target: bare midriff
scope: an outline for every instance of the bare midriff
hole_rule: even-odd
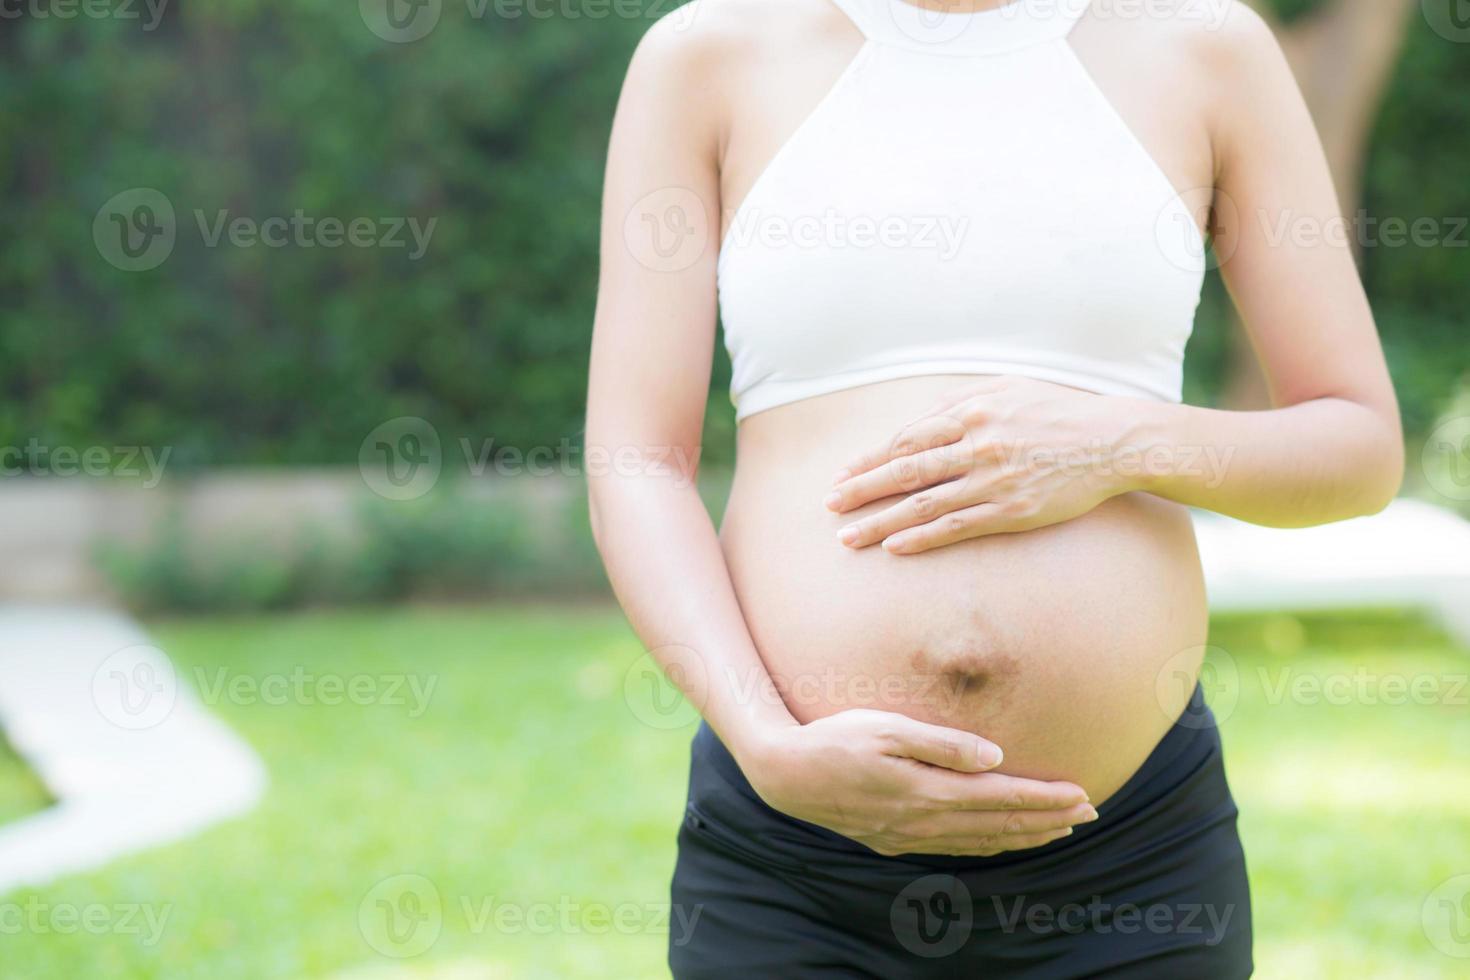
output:
[[[1206,602],[1192,525],[1184,507],[1141,492],[1118,495],[1080,518],[1028,532],[985,536],[917,555],[894,556],[875,546],[856,551],[838,543],[837,532],[856,517],[892,505],[896,497],[841,516],[823,507],[834,473],[856,454],[881,445],[938,398],[971,378],[931,376],[864,386],[788,404],[749,417],[740,424],[736,473],[720,536],[742,610],[763,659],[796,719],[806,722],[851,708],[878,708],[974,732],[1000,745],[1006,755],[1000,771],[1033,778],[1074,780],[1099,803],[1117,791],[1142,764],[1186,704],[1206,635]]]

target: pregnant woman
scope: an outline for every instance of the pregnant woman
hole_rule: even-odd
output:
[[[693,928],[670,941],[675,977],[1245,977],[1252,971],[1249,890],[1217,733],[1197,687],[1207,609],[1187,506],[1275,526],[1308,525],[1379,511],[1395,494],[1403,469],[1397,410],[1367,302],[1343,237],[1324,155],[1285,62],[1264,23],[1239,3],[997,0],[697,0],[651,29],[633,60],[612,131],[586,435],[595,533],[619,598],[648,649],[701,713],[671,898]],[[1181,364],[1207,264],[1206,235],[1267,377],[1273,409],[1233,413],[1181,405]],[[732,496],[718,533],[693,485],[719,313],[732,359],[738,452]]]

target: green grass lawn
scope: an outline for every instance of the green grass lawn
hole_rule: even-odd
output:
[[[51,801],[44,788],[16,755],[0,731],[0,825],[49,805]]]
[[[117,862],[100,872],[0,898],[0,979],[151,977],[247,980],[266,978],[635,978],[663,976],[663,914],[686,772],[688,728],[662,731],[641,723],[624,698],[624,679],[641,650],[615,609],[520,610],[409,609],[155,623],[153,635],[196,688],[249,682],[214,708],[264,755],[273,779],[270,794],[256,813],[191,840]],[[1421,906],[1439,882],[1470,871],[1470,689],[1449,690],[1470,668],[1470,658],[1416,618],[1367,613],[1359,617],[1231,618],[1214,624],[1216,706],[1235,703],[1223,724],[1229,771],[1241,808],[1254,889],[1259,977],[1464,977],[1470,962],[1435,950],[1421,926]],[[362,684],[360,704],[311,703],[314,697],[253,697],[253,683],[278,677],[310,694],[324,675]],[[15,759],[0,750],[0,819],[13,819],[46,801]],[[63,932],[55,912],[97,904],[111,911],[99,934]],[[380,902],[409,914],[424,909],[443,929],[385,935]],[[1428,703],[1393,704],[1392,676],[1439,685]],[[424,708],[408,684],[435,685]],[[17,907],[42,926],[13,927]],[[1311,684],[1334,683],[1313,702]]]

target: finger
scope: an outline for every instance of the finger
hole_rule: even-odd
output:
[[[914,416],[913,422],[929,417],[945,413],[962,403],[981,394],[991,394],[1005,387],[1005,380],[999,375],[982,380],[970,382],[948,391],[933,402],[926,409]]]
[[[884,550],[894,555],[911,555],[988,534],[1009,533],[1029,529],[1024,519],[1014,516],[1015,510],[992,501],[986,501],[975,505],[940,510],[939,515],[926,523],[914,523],[896,528],[883,539]]]
[[[936,769],[924,774],[934,781],[929,790],[931,798],[943,800],[957,810],[1058,810],[1088,802],[1087,792],[1081,787],[1068,781],[1044,781],[992,772],[975,775],[964,775]]]
[[[896,713],[883,734],[888,744],[885,751],[888,755],[920,761],[953,773],[983,773],[1002,763],[1003,753],[998,746],[970,732],[921,722]]]
[[[947,415],[937,415],[905,425],[897,434],[883,444],[861,454],[840,468],[832,481],[835,486],[857,475],[868,472],[899,457],[911,455],[961,440],[965,435],[965,425],[960,419]]]
[[[911,849],[905,849],[903,853],[934,854],[961,856],[992,856],[999,853],[1038,847],[1072,835],[1072,829],[1066,829],[1028,835],[1003,835],[992,838],[958,837],[929,839],[914,842]]]
[[[1052,810],[1001,810],[989,811],[955,810],[931,815],[901,826],[901,833],[914,838],[973,838],[1044,834],[1091,822],[1097,819],[1097,812],[1090,803],[1079,803],[1069,807]]]
[[[908,494],[967,473],[974,464],[974,456],[969,450],[969,440],[962,439],[917,453],[901,456],[869,471],[851,478],[837,485],[824,502],[828,508],[839,513],[847,512],[868,503],[901,494]]]
[[[859,548],[885,541],[901,533],[909,533],[910,529],[948,522],[952,514],[962,513],[983,505],[974,502],[985,490],[973,480],[958,480],[916,492],[875,514],[869,515],[843,527],[838,533],[838,541],[850,547]]]

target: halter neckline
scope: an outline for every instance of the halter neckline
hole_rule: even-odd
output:
[[[1086,11],[1092,0],[1011,0],[996,7],[969,12],[945,11],[918,6],[906,0],[833,0],[868,39],[924,53],[940,55],[976,55],[999,54],[1065,37]]]

